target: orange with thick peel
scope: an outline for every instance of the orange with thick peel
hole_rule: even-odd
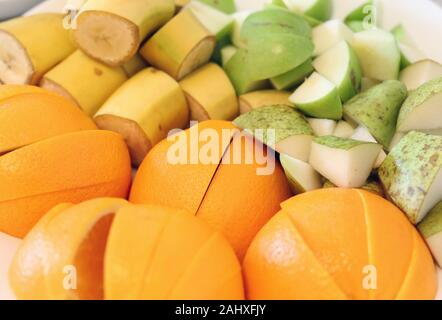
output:
[[[431,255],[420,236],[401,211],[384,199],[369,192],[352,189],[324,189],[303,194],[292,198],[282,204],[282,210],[269,221],[256,236],[249,248],[243,263],[246,291],[247,297],[251,299],[434,299],[437,289],[436,272]]]
[[[56,94],[50,91],[36,86],[28,85],[1,84],[3,85],[0,85],[0,101],[8,98],[22,94],[35,93],[44,93],[52,95]]]
[[[33,143],[55,136],[71,132],[97,129],[93,121],[74,104],[65,98],[52,94],[48,94],[44,92],[38,93],[24,93],[0,100],[0,154],[2,154]]]
[[[41,216],[54,206],[60,203],[67,202],[78,203],[88,199],[99,197],[126,197],[128,192],[131,178],[131,168],[128,150],[121,136],[115,133],[106,131],[93,130],[70,133],[47,139],[16,150],[0,156],[0,231],[18,237],[24,237]]]
[[[250,137],[240,132],[230,122],[210,120],[200,123],[197,128],[192,128],[160,143],[151,150],[140,167],[131,190],[130,200],[135,203],[159,205],[183,209],[204,220],[215,229],[221,231],[233,246],[239,258],[242,259],[249,244],[259,230],[279,209],[279,204],[291,195],[289,187],[282,169],[272,153],[267,153],[262,144]],[[182,137],[188,151],[182,162],[171,160],[177,149],[177,143]],[[200,156],[208,153],[207,141],[215,142],[212,146],[211,161],[206,161]],[[274,165],[273,170],[267,174],[259,171],[270,163]],[[263,166],[264,160],[268,161]]]
[[[110,199],[91,200],[74,206],[70,204],[62,204],[55,207],[40,220],[26,237],[13,260],[10,270],[10,284],[18,299],[103,299],[103,262],[108,232],[115,214],[127,202],[123,199]]]
[[[87,201],[78,205],[62,204],[49,211],[37,224],[24,240],[15,257],[10,270],[10,281],[12,289],[19,299],[220,299],[243,299],[244,295],[240,264],[233,250],[221,234],[213,230],[200,220],[179,210],[154,206],[132,205],[123,200],[106,198]]]

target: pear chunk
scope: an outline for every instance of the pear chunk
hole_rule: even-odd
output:
[[[442,77],[442,65],[432,60],[426,59],[417,62],[409,66],[403,70],[400,74],[400,79],[407,87],[409,91],[416,89],[425,83],[429,81],[437,78]]]
[[[408,93],[406,88],[400,81],[394,80],[390,80],[382,83],[356,96],[344,105],[344,118],[348,121],[365,126],[378,142],[383,145],[385,149],[388,149],[396,130],[396,123],[400,108]]]
[[[312,128],[316,136],[324,136],[333,135],[335,129],[337,124],[335,120],[324,119],[308,118],[307,120]]]
[[[284,153],[296,159],[307,162],[309,157],[312,139],[313,139],[313,130],[303,116],[292,108],[285,105],[275,105],[271,106],[266,106],[254,109],[251,111],[238,117],[234,122],[235,125],[249,133],[262,142],[280,153]]]
[[[400,111],[397,124],[397,130],[400,132],[407,132],[413,130],[436,134],[442,134],[442,77],[440,77],[424,84],[415,90],[411,92],[409,96],[404,103]]]
[[[411,222],[415,224],[419,223],[436,204],[442,200],[442,137],[413,131],[405,136],[392,150],[379,169],[379,176],[387,193],[394,203],[404,211],[408,216]]]
[[[442,268],[442,201],[435,206],[425,218],[418,226],[418,228],[422,235],[425,239],[433,255],[439,266]]]
[[[346,102],[360,91],[362,74],[358,59],[353,51],[346,41],[342,41],[337,44],[325,52],[313,61],[313,66],[318,73],[319,73],[335,84],[338,89],[342,102]]]
[[[376,139],[371,135],[367,128],[362,125],[355,129],[353,134],[350,138],[354,140],[377,143]],[[374,168],[376,169],[380,167],[387,156],[384,150],[381,150],[377,159],[375,163]]]
[[[349,139],[345,139],[332,136],[315,138],[312,144],[310,157],[309,161],[313,168],[335,185],[344,188],[358,188],[364,185],[370,175],[374,164],[382,148],[379,144],[363,142]]]
[[[332,135],[342,138],[350,138],[353,134],[355,130],[353,126],[347,122],[343,120],[342,120],[338,122],[334,131]]]
[[[371,30],[362,31],[354,34],[353,40],[350,42],[358,57],[361,65],[362,71],[364,76],[370,78],[383,81],[397,79],[399,73],[401,57],[399,49],[395,38],[391,33],[378,29],[369,29]]]
[[[283,167],[287,177],[292,190],[295,194],[299,194],[321,188],[321,176],[315,171],[311,165],[305,162],[296,159],[289,156],[285,154],[281,154],[280,159],[282,167]]]
[[[342,105],[338,90],[334,84],[315,71],[299,88],[297,88],[290,98],[290,101],[295,104],[296,108],[300,110],[305,114],[312,117],[336,120],[340,120],[342,117]]]

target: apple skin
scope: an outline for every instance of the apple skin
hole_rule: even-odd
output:
[[[337,86],[342,102],[345,103],[359,92],[361,87],[362,71],[357,57],[355,53],[345,40],[343,40],[322,54],[313,61],[313,65],[317,72],[324,76],[331,81]],[[333,80],[336,75],[336,71],[334,67],[341,62],[336,60],[340,57],[347,58],[346,60],[342,61],[346,66],[343,76],[338,81],[337,79]]]
[[[435,179],[442,167],[442,137],[413,131],[402,138],[400,142],[394,147],[381,166],[378,171],[379,177],[390,199],[401,209],[406,213],[410,221],[415,224],[419,223],[425,217],[428,212],[423,211],[423,207],[424,201]],[[440,189],[435,192],[441,192]]]
[[[388,150],[396,130],[396,125],[399,112],[403,102],[406,99],[408,92],[405,86],[402,82],[395,80],[390,80],[373,87],[366,91],[359,94],[353,98],[344,105],[344,117],[347,121],[364,125],[374,137],[384,148]]]
[[[306,115],[311,117],[323,119],[338,120],[342,119],[342,104],[338,90],[333,84],[322,76],[315,72],[299,87],[298,87],[290,98],[290,101],[295,104],[296,108],[303,112]],[[330,89],[324,96],[312,101],[302,101],[299,97],[308,85],[309,86],[317,81],[322,82],[326,82]]]
[[[286,90],[295,87],[304,81],[306,77],[308,77],[314,70],[312,63],[312,58],[308,58],[304,63],[293,69],[285,73],[275,77],[271,78],[270,81],[273,87],[278,90]]]
[[[227,14],[232,14],[236,12],[236,5],[235,0],[221,0],[223,1],[215,0],[197,0],[217,9]]]

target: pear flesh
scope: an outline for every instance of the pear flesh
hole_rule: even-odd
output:
[[[404,136],[401,140],[391,151],[379,169],[379,176],[386,191],[394,203],[406,213],[412,223],[418,224],[437,203],[442,200],[442,136],[431,135],[415,131],[413,131]]]
[[[442,65],[432,60],[426,59],[417,62],[409,66],[400,72],[400,79],[406,86],[409,91],[416,89],[425,83],[432,80],[437,78],[442,77]]]
[[[333,135],[334,132],[337,125],[336,121],[327,119],[308,118],[307,120],[312,128],[316,136],[320,137],[321,136],[326,136]]]
[[[404,103],[400,111],[397,124],[397,130],[400,132],[407,132],[413,130],[436,134],[440,134],[442,131],[442,77],[439,77],[424,84],[415,90],[411,92],[409,96]]]
[[[418,228],[422,235],[425,239],[435,259],[440,267],[442,267],[442,201],[435,206],[425,218],[418,226]]]
[[[314,134],[312,129],[306,120],[302,116],[302,115],[289,106],[283,105],[275,105],[271,106],[266,106],[254,109],[251,111],[240,116],[233,121],[235,125],[252,135],[257,139],[280,153],[286,154],[296,159],[307,162],[310,153],[311,143]]]
[[[353,134],[350,138],[354,140],[369,142],[377,143],[376,139],[372,136],[368,130],[368,129],[363,126],[358,126],[360,127],[356,128]],[[377,159],[375,163],[374,168],[376,169],[380,167],[387,156],[387,155],[384,150],[381,150]]]
[[[297,159],[291,157],[285,154],[281,154],[280,158],[281,164],[285,172],[287,177],[293,193],[298,194],[310,191],[321,188],[321,176],[314,170],[312,166],[307,163]]]
[[[349,138],[353,135],[355,130],[353,126],[347,122],[343,120],[342,120],[338,122],[334,131],[332,135],[342,138]]]
[[[315,138],[312,144],[310,157],[309,161],[313,168],[335,185],[344,188],[358,188],[363,186],[366,182],[372,170],[374,164],[382,148],[379,144],[363,142],[349,139],[345,139],[332,136]]]

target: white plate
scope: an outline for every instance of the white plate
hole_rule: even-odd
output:
[[[0,21],[3,20],[19,15],[20,15],[42,1],[43,0],[0,0]]]
[[[442,63],[442,46],[440,42],[442,38],[442,9],[434,3],[428,0],[383,0],[383,24],[384,28],[389,29],[400,23],[404,25],[420,48],[428,57],[433,59]],[[9,299],[13,299],[14,297],[8,285],[7,276],[9,265],[17,248],[20,244],[20,240],[0,233],[0,300]],[[29,8],[29,3],[35,3],[39,0],[0,0],[0,20],[3,16],[10,15],[12,11],[15,14],[20,14]],[[350,10],[367,1],[365,0],[335,0],[335,8],[334,17],[339,18],[344,17]],[[237,0],[239,7],[244,9],[249,8],[258,8],[267,0]],[[63,6],[60,4],[66,0],[51,0],[45,5],[40,7],[38,11],[58,11]],[[442,271],[439,269],[439,293],[437,299],[442,300]]]

